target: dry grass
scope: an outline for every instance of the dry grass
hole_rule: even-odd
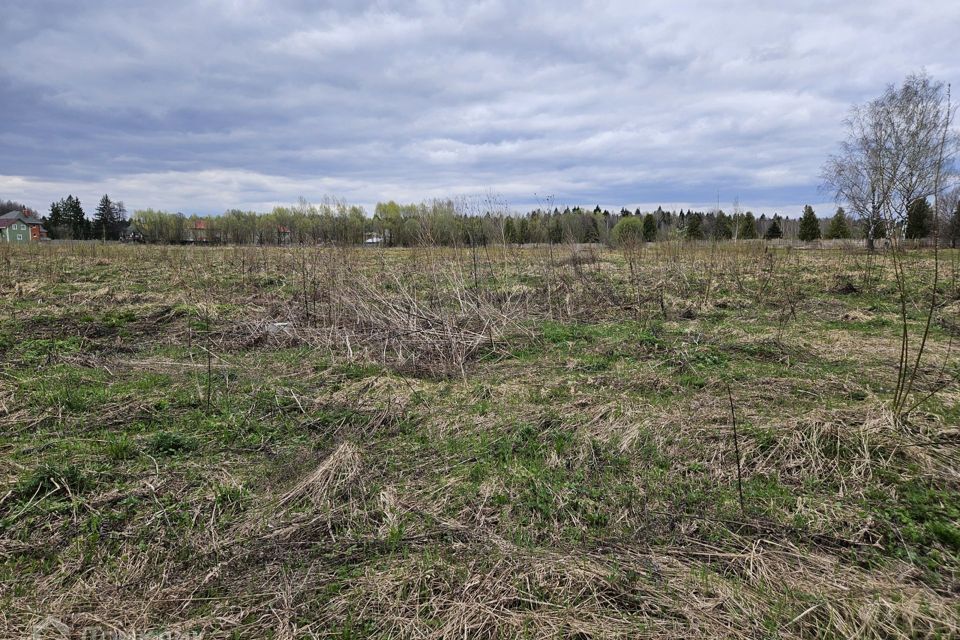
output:
[[[883,261],[849,251],[774,250],[758,242],[722,247],[666,243],[619,253],[593,247],[362,250],[65,246],[6,249],[10,265],[0,313],[4,356],[0,383],[0,636],[22,637],[49,614],[74,628],[195,633],[203,637],[614,638],[656,637],[908,638],[960,636],[960,479],[958,470],[959,368],[949,319],[957,303],[944,301],[918,378],[915,409],[904,422],[888,410],[899,342],[892,286],[885,282]],[[920,251],[908,261],[918,292],[929,277],[929,257]],[[921,325],[922,298],[918,295],[909,322]],[[728,383],[739,428],[733,440]],[[737,462],[742,473],[744,504],[737,497]]]

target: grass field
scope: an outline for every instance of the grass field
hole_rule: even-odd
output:
[[[960,253],[940,253],[939,296],[906,417],[898,419],[889,411],[901,348],[901,311],[889,256],[839,248],[830,250],[662,243],[624,252],[588,247],[374,250],[108,246],[92,244],[0,248],[4,287],[0,308],[0,637],[25,637],[50,614],[73,628],[201,634],[203,638],[635,638],[639,637],[822,638],[956,637],[960,632],[960,413]],[[911,251],[903,258],[911,293],[905,309],[913,354],[926,320],[933,253]]]

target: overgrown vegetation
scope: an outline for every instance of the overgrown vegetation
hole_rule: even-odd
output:
[[[905,416],[894,417],[903,318],[912,332],[924,330],[933,280],[931,251],[905,248],[896,259],[906,287],[897,284],[889,254],[734,243],[643,242],[644,223],[637,219],[634,238],[613,250],[589,244],[399,249],[49,245],[1,248],[7,267],[0,311],[0,447],[0,637],[26,637],[49,614],[78,627],[202,632],[203,637],[521,637],[948,638],[960,634],[960,431],[960,362],[953,347],[960,321],[960,253],[941,249],[937,304]]]

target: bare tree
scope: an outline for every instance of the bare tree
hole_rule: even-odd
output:
[[[953,113],[949,98],[949,88],[924,73],[909,75],[901,86],[889,85],[881,97],[862,105],[854,106],[845,122],[846,135],[837,153],[829,157],[823,168],[824,187],[864,223],[868,249],[874,249],[874,240],[882,229],[894,235],[905,220],[910,204],[918,199],[937,198],[948,184],[957,145],[957,135],[951,129]]]
[[[922,73],[908,76],[901,86],[889,85],[882,96],[862,106],[854,107],[846,121],[847,137],[841,144],[839,153],[830,157],[823,169],[824,184],[833,191],[838,201],[845,204],[863,220],[866,226],[868,248],[872,250],[877,232],[882,224],[892,241],[890,254],[899,301],[901,338],[897,380],[892,401],[892,409],[898,420],[906,417],[918,403],[910,401],[921,365],[936,305],[939,274],[938,237],[934,241],[934,264],[925,324],[919,336],[911,340],[907,311],[916,294],[927,298],[927,293],[910,289],[915,286],[907,276],[900,234],[910,207],[915,201],[933,199],[936,219],[943,205],[942,196],[952,181],[958,137],[952,126],[954,111],[951,103],[949,87]],[[935,231],[939,228],[939,221],[935,219]]]

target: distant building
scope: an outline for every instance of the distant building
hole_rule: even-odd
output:
[[[189,243],[208,243],[210,240],[208,226],[206,220],[197,219],[186,228],[185,241]]]
[[[18,211],[13,211],[0,216],[0,238],[9,243],[19,243],[24,244],[47,239],[47,232],[43,229],[41,220]]]

